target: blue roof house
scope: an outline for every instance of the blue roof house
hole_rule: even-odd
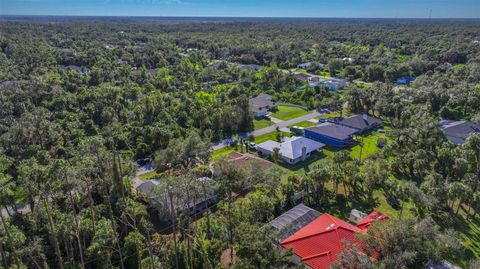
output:
[[[406,76],[398,78],[397,77],[396,84],[401,85],[408,85],[413,81],[415,80],[415,77],[409,76]]]
[[[348,127],[336,124],[330,122],[326,122],[319,125],[308,128],[304,130],[304,136],[307,138],[318,141],[324,144],[340,148],[346,147],[355,142],[352,135],[358,132],[359,130]]]

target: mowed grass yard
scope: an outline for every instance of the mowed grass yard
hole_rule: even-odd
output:
[[[154,170],[140,175],[139,174],[139,179],[143,181],[148,181],[152,179],[158,178],[159,177],[159,173],[158,175],[157,171]]]
[[[257,144],[265,142],[269,140],[277,141],[277,131],[275,131],[259,136],[257,136],[254,141]],[[292,135],[292,134],[284,132],[280,132],[283,137],[291,137]]]
[[[272,125],[273,123],[271,121],[264,119],[254,119],[253,124],[254,122],[254,130],[256,130],[264,128]]]
[[[211,154],[211,159],[214,161],[219,159],[223,157],[225,157],[232,153],[236,151],[235,148],[236,147],[227,146],[229,147],[226,147],[212,151]]]
[[[315,123],[308,121],[304,121],[290,126],[287,127],[290,128],[294,126],[307,128],[312,126],[319,125],[319,122]]]
[[[274,113],[272,113],[272,117],[282,120],[288,120],[296,118],[305,115],[309,114],[310,112],[301,108],[289,106],[278,106],[278,110]]]

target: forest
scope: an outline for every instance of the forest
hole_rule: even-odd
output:
[[[270,237],[269,222],[298,204],[296,193],[303,193],[302,204],[347,220],[352,207],[368,211],[378,209],[391,217],[389,221],[377,223],[358,239],[367,253],[375,253],[373,260],[352,248],[346,249],[332,268],[424,268],[428,262],[446,260],[465,269],[480,269],[480,129],[459,145],[450,144],[439,123],[442,119],[480,123],[480,20],[416,20],[304,19],[173,21],[103,19],[0,20],[0,268],[183,268],[305,268],[290,262],[292,251],[280,251]],[[268,94],[277,102],[307,107],[315,111],[328,108],[341,115],[368,114],[384,120],[387,145],[367,151],[367,136],[359,141],[360,159],[351,149],[326,150],[309,163],[299,166],[281,164],[272,156],[273,169],[264,169],[255,161],[239,166],[228,159],[230,152],[250,153],[248,140],[258,142],[254,137],[241,137],[255,130],[259,122],[249,111],[249,99],[261,93]],[[336,92],[322,86],[306,86],[295,71],[348,80],[348,86]],[[205,198],[214,191],[217,201],[200,216],[191,217],[188,213],[191,201]],[[146,181],[151,179],[160,181],[154,192],[165,199],[152,201],[136,190],[135,180]],[[138,177],[138,160],[148,160],[155,168],[147,177]],[[233,137],[233,143],[223,150],[212,150],[212,143]],[[399,77],[416,77],[410,85],[396,85]],[[305,62],[314,63],[304,71],[296,67]],[[277,130],[271,133],[280,140],[284,133]]]

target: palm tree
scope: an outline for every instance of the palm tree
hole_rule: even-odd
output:
[[[273,150],[271,157],[271,158],[274,163],[278,163],[278,162],[281,158],[281,153],[279,148],[275,147]]]

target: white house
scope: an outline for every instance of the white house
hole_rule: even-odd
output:
[[[294,164],[305,160],[311,156],[312,152],[318,151],[320,149],[325,146],[325,144],[303,137],[293,137],[285,139],[282,143],[270,140],[263,143],[257,145],[257,149],[262,155],[271,156],[273,153],[275,148],[278,148],[281,155],[280,160],[285,163]]]

